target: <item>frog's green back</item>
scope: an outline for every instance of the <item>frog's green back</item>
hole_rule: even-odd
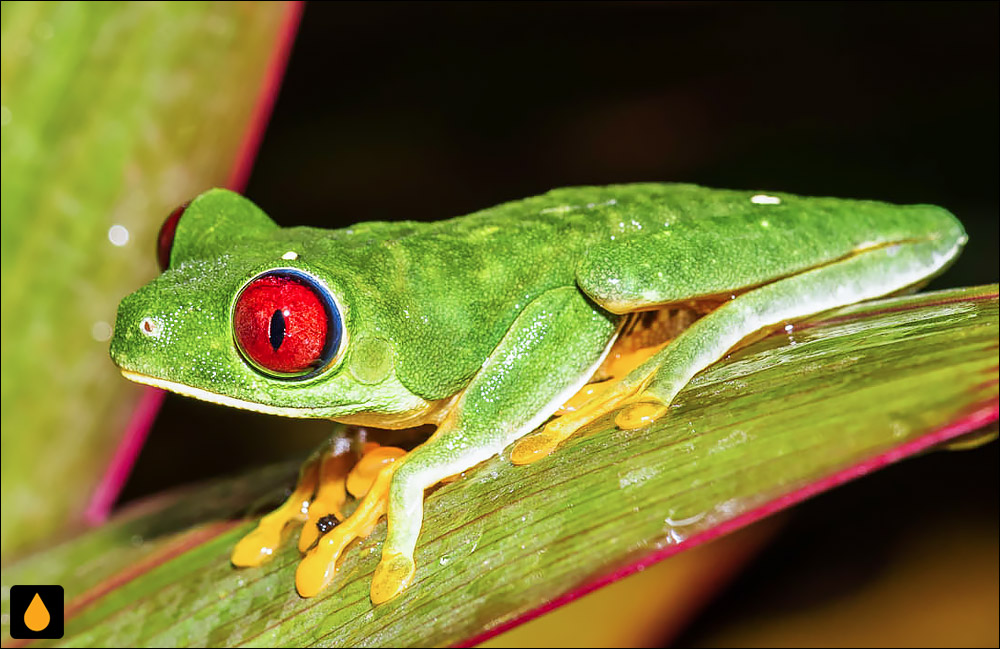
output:
[[[896,205],[875,201],[800,196],[784,193],[708,189],[690,185],[638,185],[643,197],[639,200],[626,197],[616,201],[622,208],[610,219],[620,224],[633,223],[636,232],[589,247],[577,269],[578,286],[605,308],[620,313],[722,293],[737,292],[843,259],[864,250],[930,240],[941,242],[930,259],[924,260],[928,268],[944,269],[957,255],[967,239],[960,222],[945,209],[931,205]]]
[[[965,239],[959,223],[945,210],[931,206],[899,206],[871,201],[800,197],[788,194],[708,189],[684,184],[633,184],[559,189],[543,195],[504,204],[463,217],[431,223],[362,224],[344,230],[315,232],[313,257],[322,259],[336,282],[351,294],[349,307],[396,344],[396,374],[409,389],[427,399],[447,397],[466,385],[507,331],[519,312],[532,300],[551,288],[577,285],[601,306],[620,313],[757,285],[845,257],[857,249],[928,237],[946,237],[956,241],[955,253]]]
[[[531,212],[508,209],[499,213],[486,212],[438,223],[408,225],[401,233],[387,226],[379,232],[361,233],[355,228],[329,233],[317,229],[302,258],[320,259],[335,289],[345,293],[348,331],[374,326],[366,335],[382,336],[391,341],[395,350],[395,372],[404,385],[427,400],[451,396],[469,382],[527,304],[549,289],[575,285],[574,265],[590,241],[597,241],[596,223],[581,215],[571,218],[532,217]]]

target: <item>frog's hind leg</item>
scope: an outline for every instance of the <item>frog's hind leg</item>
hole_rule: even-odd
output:
[[[522,438],[514,447],[511,458],[515,464],[527,464],[547,456],[562,442],[583,426],[601,416],[620,408],[615,420],[617,427],[627,430],[643,428],[665,415],[677,394],[696,374],[719,360],[731,349],[764,328],[863,300],[884,296],[918,284],[954,254],[955,241],[943,238],[918,241],[907,241],[859,250],[846,258],[752,289],[725,301],[689,326],[666,345],[646,350],[656,352],[637,364],[622,379],[594,388],[594,393],[577,409],[551,421],[540,431]]]
[[[625,430],[646,427],[663,415],[680,390],[699,372],[717,361],[747,337],[764,328],[849,304],[888,295],[917,284],[942,266],[954,253],[954,241],[941,238],[896,243],[860,250],[845,258],[762,286],[739,295],[697,321],[666,348],[638,367],[626,379],[632,383],[643,382],[643,391],[628,400],[630,404],[616,416],[616,424]]]

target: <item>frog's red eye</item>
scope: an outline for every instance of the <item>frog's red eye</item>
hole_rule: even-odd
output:
[[[160,228],[157,239],[157,258],[161,271],[167,270],[169,266],[170,256],[178,223],[181,217],[190,203],[186,202],[177,208],[169,215]]]
[[[312,277],[290,270],[268,272],[249,282],[236,300],[233,315],[234,337],[241,352],[255,368],[265,374],[279,378],[302,378],[326,367],[338,350],[342,336],[341,318],[335,305],[325,290]]]

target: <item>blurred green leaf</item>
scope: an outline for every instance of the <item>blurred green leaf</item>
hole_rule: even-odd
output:
[[[3,574],[4,588],[15,583],[62,583],[69,602],[65,646],[216,645],[447,645],[477,638],[572,593],[618,577],[644,564],[699,543],[845,480],[991,424],[997,417],[998,286],[897,298],[849,307],[777,332],[742,349],[699,375],[678,397],[670,413],[649,430],[628,433],[614,428],[612,415],[596,421],[549,458],[527,467],[513,467],[502,457],[482,464],[428,495],[414,584],[398,598],[373,610],[367,592],[385,532],[383,522],[368,539],[349,548],[333,586],[315,599],[299,599],[292,584],[298,553],[289,542],[269,565],[238,571],[228,563],[229,550],[251,524],[233,527],[228,518],[244,503],[262,506],[260,497],[294,481],[294,469],[286,467],[163,498],[71,542],[8,567]]]
[[[37,546],[78,522],[134,407],[140,388],[122,381],[107,355],[107,341],[120,298],[155,275],[154,239],[160,223],[173,208],[208,187],[226,184],[251,122],[287,7],[279,3],[152,3],[4,2],[0,8],[2,74],[0,114],[2,165],[2,556]]]

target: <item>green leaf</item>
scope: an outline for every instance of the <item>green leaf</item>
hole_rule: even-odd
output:
[[[239,155],[248,161],[254,152],[246,133],[259,130],[256,114],[275,44],[283,38],[285,4],[171,3],[4,2],[0,8],[2,43],[2,107],[0,113],[2,165],[2,501],[3,523],[0,545],[4,557],[42,544],[78,524],[142,390],[122,380],[108,357],[107,342],[120,298],[156,274],[154,242],[159,226],[172,209],[209,187],[227,184]],[[72,488],[52,488],[65,483],[72,476]]]
[[[992,424],[997,418],[998,289],[997,285],[898,298],[849,307],[776,332],[736,352],[701,374],[679,395],[670,413],[648,430],[629,433],[615,429],[611,415],[595,422],[550,457],[528,467],[514,467],[501,457],[478,466],[427,496],[414,584],[397,599],[373,609],[367,590],[385,532],[383,522],[368,539],[348,549],[333,587],[309,601],[295,595],[293,577],[298,554],[289,542],[268,566],[238,571],[228,563],[229,550],[250,524],[234,526],[229,517],[244,504],[261,505],[260,497],[293,482],[294,468],[286,467],[163,498],[64,545],[6,568],[3,587],[18,583],[62,583],[69,600],[65,644],[77,646],[150,645],[441,645],[476,640],[537,611],[738,527],[824,489]]]

